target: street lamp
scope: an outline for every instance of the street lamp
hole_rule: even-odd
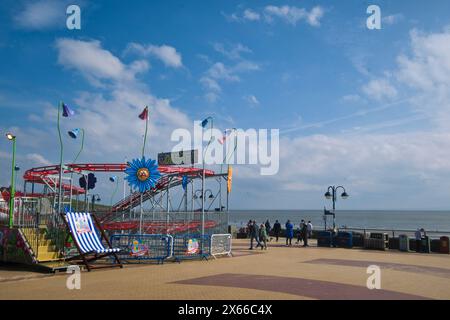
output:
[[[204,195],[205,189],[205,158],[206,152],[213,139],[213,117],[209,116],[201,122],[201,126],[204,128],[206,127],[208,123],[211,123],[210,127],[211,129],[211,136],[207,145],[203,153],[202,160],[202,195]],[[201,197],[202,201],[202,222],[201,231],[202,236],[204,235],[205,223],[204,197],[203,196]],[[203,248],[203,240],[202,242],[202,250]]]
[[[15,193],[15,175],[16,167],[15,162],[16,142],[16,136],[15,136],[11,133],[7,133],[6,136],[8,140],[12,141],[13,145],[12,164],[11,184],[10,191],[10,195],[9,216],[9,228],[11,229],[13,226],[14,203]]]
[[[94,211],[95,207],[95,202],[100,202],[101,200],[99,194],[95,194],[93,195],[92,196],[92,211]]]
[[[326,193],[324,195],[326,199],[331,199],[333,204],[333,230],[335,227],[335,214],[334,216],[335,210],[335,206],[337,199],[337,191],[340,189],[344,190],[343,191],[341,195],[342,200],[343,199],[347,199],[349,196],[343,186],[329,186]]]
[[[112,207],[113,199],[118,189],[119,184],[119,180],[117,176],[111,176],[110,178],[109,176],[109,181],[116,184],[115,187],[115,188],[111,196],[110,205],[112,210]]]
[[[57,127],[60,145],[59,171],[58,186],[58,210],[57,214],[61,213],[62,205],[63,190],[62,186],[63,166],[63,150],[64,150],[62,137],[60,127],[60,123],[61,109],[62,111],[62,116],[65,117],[69,117],[73,115],[74,115],[74,111],[69,108],[66,104],[61,101],[59,105],[58,104]]]
[[[82,136],[81,145],[80,149],[75,158],[72,162],[72,164],[75,164],[79,156],[83,150],[84,144],[85,133],[84,129],[77,128],[70,131],[68,131],[68,135],[73,139],[77,139],[80,132],[81,130]],[[71,171],[70,180],[70,205],[69,203],[70,210],[71,212],[72,206],[72,191],[73,171]]]
[[[75,158],[72,163],[76,163],[77,160],[82,151],[83,151],[85,134],[85,130],[81,128],[77,128],[70,131],[68,131],[68,135],[73,139],[77,139],[80,132],[81,132],[82,136],[81,143],[81,147]]]

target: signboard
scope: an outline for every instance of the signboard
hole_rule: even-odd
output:
[[[198,161],[198,150],[190,150],[186,151],[183,151],[163,153],[159,153],[158,156],[158,165],[192,165],[197,163]]]

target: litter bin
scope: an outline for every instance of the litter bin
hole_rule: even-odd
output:
[[[363,247],[364,245],[364,235],[361,233],[356,232],[352,232],[353,247]]]
[[[352,248],[353,246],[353,236],[351,232],[338,232],[336,236],[333,239],[333,245],[337,247],[346,248]]]
[[[443,237],[440,237],[440,250],[439,252],[443,254],[448,254],[450,253],[449,246],[449,237],[445,236],[441,236]]]
[[[409,250],[409,237],[407,235],[401,234],[403,235],[399,235],[399,250],[404,252],[408,252]]]
[[[430,253],[430,238],[427,236],[423,237],[422,238],[420,244],[420,252],[423,253]]]
[[[389,242],[389,238],[387,234],[388,233],[370,233],[370,237],[365,239],[364,244],[364,248],[366,249],[385,250],[388,246]]]
[[[329,231],[319,231],[317,234],[317,246],[320,247],[331,247],[332,243],[332,233]]]
[[[389,238],[389,249],[397,249],[398,251],[399,247],[399,238]]]

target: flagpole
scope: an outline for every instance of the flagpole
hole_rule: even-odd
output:
[[[57,214],[61,214],[61,208],[62,188],[62,183],[63,167],[62,169],[63,161],[63,144],[62,137],[60,129],[60,110],[62,107],[63,102],[61,101],[60,100],[60,105],[58,106],[58,110],[57,127],[59,136],[60,146],[60,159],[59,164],[60,168],[59,172],[58,193],[58,210]]]
[[[143,146],[142,151],[142,158],[144,158],[145,154],[145,148],[147,136],[148,128],[149,117],[148,116],[148,106],[146,106],[144,111],[145,113],[146,118],[146,122],[144,138]],[[140,196],[140,216],[139,233],[142,234],[143,213],[143,194],[141,191]]]
[[[148,126],[148,120],[149,122],[148,117],[149,119],[148,114],[148,108],[147,105],[145,110],[147,110],[146,115],[146,124],[144,138],[143,146],[142,151],[142,157],[144,157],[145,153],[145,149],[147,136]]]
[[[202,167],[202,198],[201,196],[202,202],[202,226],[201,224],[202,237],[204,236],[205,232],[205,212],[204,207],[205,186],[205,158],[207,149],[209,146],[212,140],[213,134],[213,119],[214,118],[210,117],[209,118],[211,121],[211,136],[203,154],[202,161],[203,166]],[[203,252],[203,238],[202,240],[202,254]]]

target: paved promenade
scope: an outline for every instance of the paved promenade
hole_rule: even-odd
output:
[[[92,272],[81,272],[81,290],[67,290],[66,285],[67,274],[63,273],[50,276],[23,271],[11,271],[0,268],[0,299],[231,299],[389,299],[450,299],[450,255],[405,253],[394,250],[385,252],[351,249],[284,247],[281,238],[279,243],[270,243],[267,251],[256,250],[248,251],[248,240],[233,240],[234,257],[205,261],[185,261],[180,264],[169,262],[162,265],[127,265],[122,269],[97,270]],[[365,271],[369,265],[378,265],[381,269],[381,290],[369,290],[366,286],[368,275]]]

